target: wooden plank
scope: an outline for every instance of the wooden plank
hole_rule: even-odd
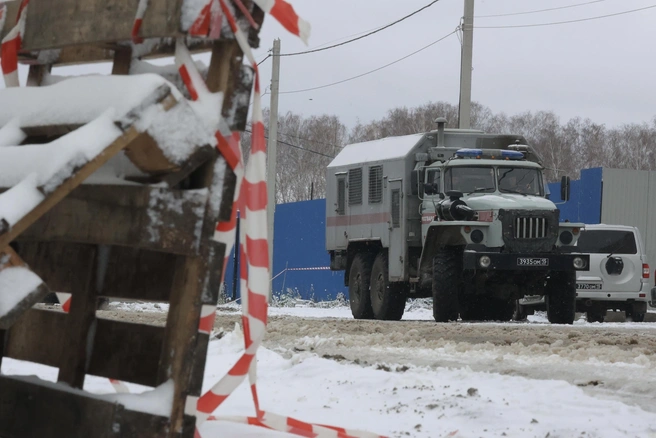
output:
[[[114,53],[112,75],[129,75],[132,59],[132,51],[131,47],[127,47],[115,50]]]
[[[106,261],[107,265],[105,273],[99,284],[101,296],[116,298],[164,302],[169,300],[170,290],[173,279],[177,255],[122,246],[111,246]],[[20,256],[28,263],[33,271],[47,282],[52,290],[72,292],[72,286],[76,278],[84,273],[76,263],[80,249],[83,245],[67,242],[36,242],[20,241]]]
[[[32,378],[4,376],[0,376],[0,436],[6,437],[73,438],[117,438],[121,437],[142,438],[164,437],[170,428],[168,418],[156,415],[127,410],[122,405],[82,391],[73,391],[57,385]],[[183,420],[181,437],[194,437],[195,418],[187,416]]]
[[[173,379],[175,385],[172,411],[170,416],[172,429],[167,437],[175,437],[179,436],[175,431],[180,429],[183,423],[185,406],[188,395],[198,396],[201,388],[190,388],[190,379],[197,362],[205,363],[205,356],[201,357],[197,354],[197,341],[201,307],[201,297],[206,269],[205,260],[201,257],[187,257],[179,260],[174,281],[172,285],[171,298],[164,340],[159,366],[158,381],[163,382],[169,379]]]
[[[148,133],[144,133],[139,140],[134,142],[130,147],[126,148],[125,154],[135,166],[144,172],[153,175],[161,175],[180,171],[180,167],[174,164],[167,158],[159,147],[157,143]]]
[[[76,264],[81,267],[81,275],[77,276],[71,288],[77,296],[71,300],[70,312],[66,320],[66,328],[64,332],[64,342],[60,356],[58,382],[63,382],[74,388],[83,388],[90,357],[93,350],[97,323],[95,316],[97,304],[97,290],[95,282],[97,272],[98,256],[98,248],[88,244],[80,253]]]
[[[81,168],[54,190],[39,204],[25,216],[15,224],[12,227],[9,231],[0,235],[0,249],[4,248],[31,225],[63,199],[74,189],[81,184],[84,180],[108,161],[112,157],[129,145],[134,140],[141,135],[135,128],[131,128],[108,146],[98,155]]]
[[[41,301],[50,291],[42,281],[34,290],[30,292],[22,299],[10,310],[0,317],[0,330],[5,330],[10,328],[21,315],[35,304]],[[19,267],[29,269],[27,265],[10,246],[7,246],[4,251],[0,252],[0,272],[6,269]],[[7,293],[11,293],[11,291],[0,290],[0,294]]]
[[[203,190],[192,191],[182,190],[172,190],[158,187],[102,185],[82,185],[75,190],[58,205],[36,222],[20,236],[23,241],[62,241],[127,246],[177,254],[197,254],[200,243],[200,236],[197,230],[203,225],[203,213],[208,200],[208,192]]]
[[[209,145],[200,148],[195,152],[192,155],[177,172],[171,173],[163,176],[161,181],[166,183],[170,187],[175,187],[188,177],[195,171],[206,163],[213,162],[217,155],[217,149]]]
[[[132,323],[101,318],[97,318],[97,324],[87,374],[115,379],[153,387],[161,384],[157,371],[163,344],[164,328],[151,325]],[[67,344],[65,333],[68,315],[62,312],[40,309],[31,309],[20,318],[8,333],[4,355],[15,359],[38,363],[58,368],[63,358],[62,353]]]
[[[75,0],[31,0],[27,15],[26,28],[22,46],[24,51],[32,51],[46,49],[53,49],[80,44],[85,44],[124,41],[129,41],[137,8],[137,2],[130,0],[86,0],[82,2]],[[180,22],[182,0],[160,0],[155,2],[150,2],[141,27],[140,36],[146,38],[181,37]]]
[[[46,73],[50,72],[51,68],[51,65],[47,65],[30,65],[28,75],[27,82],[27,86],[40,86]]]

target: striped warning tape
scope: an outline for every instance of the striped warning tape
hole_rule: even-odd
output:
[[[300,37],[303,42],[307,44],[310,34],[311,28],[309,23],[298,16],[292,6],[284,0],[254,0],[257,5],[266,13],[270,14],[286,29],[291,33]]]
[[[6,87],[16,87],[20,85],[18,75],[18,55],[21,45],[21,37],[24,32],[25,22],[29,0],[22,0],[19,9],[15,26],[12,28],[2,40],[0,47],[0,66],[2,69],[4,80]]]
[[[145,15],[146,10],[148,6],[149,0],[140,0],[137,9],[137,11],[132,30],[131,35],[132,40],[134,44],[139,44],[143,42],[143,38],[139,36],[140,29]]]
[[[68,293],[60,292],[56,292],[56,295],[58,299],[62,309],[65,313],[69,313],[71,304],[72,296],[72,294]]]

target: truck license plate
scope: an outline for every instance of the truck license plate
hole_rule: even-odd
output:
[[[521,257],[517,257],[517,266],[535,266],[544,267],[549,266],[549,258],[543,258]]]
[[[600,283],[577,283],[576,289],[580,290],[602,290],[602,284]]]

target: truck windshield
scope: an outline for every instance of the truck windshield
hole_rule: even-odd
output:
[[[537,169],[512,167],[510,168],[498,167],[498,181],[499,191],[503,193],[514,193],[539,196],[543,196],[540,174]]]
[[[450,191],[452,190],[459,191],[465,194],[474,193],[493,193],[496,189],[494,171],[493,167],[482,167],[484,166],[471,167],[459,166],[448,168],[445,173],[445,191]]]
[[[637,250],[634,233],[629,231],[613,230],[583,230],[578,240],[576,245],[579,251],[583,253],[616,254],[637,254]]]

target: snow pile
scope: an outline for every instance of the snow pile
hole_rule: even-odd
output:
[[[10,227],[15,225],[18,221],[38,205],[45,197],[37,188],[38,175],[34,173],[31,173],[19,183],[7,191],[0,194],[0,219],[4,219]]]
[[[175,97],[181,101],[182,96],[176,88],[162,77],[154,74],[131,76],[83,76],[71,78],[46,87],[19,87],[0,90],[0,126],[5,126],[11,119],[18,118],[22,127],[57,125],[75,125],[84,124],[100,116],[109,108],[115,108],[114,120],[119,120],[129,112],[138,106],[161,86],[168,86]]]
[[[26,138],[26,134],[20,129],[20,123],[18,119],[14,118],[9,121],[6,125],[0,127],[0,147],[4,146],[19,145]]]
[[[9,312],[32,292],[35,291],[42,282],[38,276],[28,269],[24,267],[9,267],[4,269],[0,270],[0,318],[4,316]]]
[[[0,187],[13,187],[31,174],[37,174],[36,186],[43,187],[46,193],[52,191],[71,175],[78,168],[94,158],[121,135],[122,131],[114,125],[113,110],[107,110],[90,123],[48,144],[16,146],[9,146],[0,148]]]

